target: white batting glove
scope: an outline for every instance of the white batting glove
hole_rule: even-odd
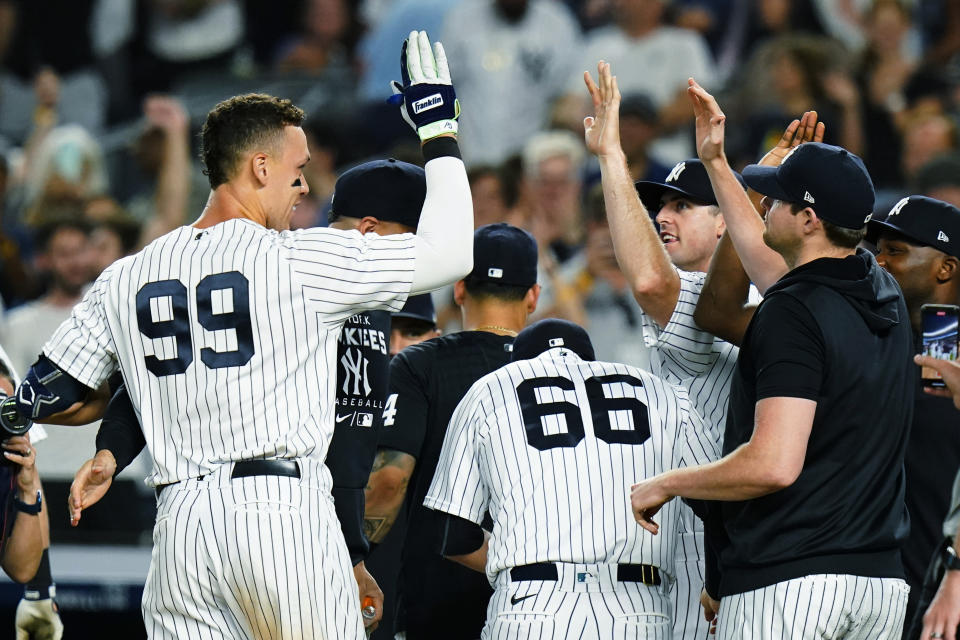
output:
[[[64,628],[59,615],[54,599],[52,597],[38,600],[21,599],[17,607],[15,619],[16,633],[16,640],[61,640]]]
[[[391,81],[391,87],[393,92],[392,101],[399,104],[402,117],[415,130],[422,142],[444,134],[457,134],[460,108],[452,83],[444,49],[439,42],[432,46],[425,31],[413,31],[403,43],[401,53],[401,71],[402,83]]]

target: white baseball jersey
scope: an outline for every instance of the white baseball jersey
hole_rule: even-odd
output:
[[[335,357],[342,321],[358,311],[377,308],[399,310],[407,297],[414,271],[415,237],[411,234],[384,236],[325,228],[276,232],[244,219],[233,219],[203,230],[185,226],[164,235],[138,253],[109,266],[45,346],[44,353],[71,376],[94,388],[120,367],[155,464],[149,484],[166,484],[208,474],[224,462],[255,458],[325,457],[333,428]]]
[[[708,437],[685,392],[645,372],[626,365],[583,360],[565,348],[554,348],[533,359],[511,363],[475,382],[450,420],[439,463],[424,505],[480,524],[488,508],[494,524],[488,555],[487,573],[492,583],[504,569],[541,562],[651,564],[672,576],[678,500],[667,503],[657,516],[661,532],[655,537],[635,523],[629,502],[630,485],[676,467],[710,462],[720,455],[715,439]]]
[[[645,342],[650,349],[650,370],[665,380],[686,389],[710,436],[721,445],[726,422],[730,383],[739,351],[737,347],[695,326],[693,316],[706,276],[703,272],[688,272],[678,269],[681,287],[677,303],[667,325],[661,328],[646,314],[642,316]],[[677,551],[677,582],[673,595],[675,605],[674,636],[679,639],[705,637],[710,627],[703,617],[699,599],[704,580],[703,553],[703,524],[686,504],[679,507],[681,533]],[[751,299],[759,301],[757,290],[751,285]]]

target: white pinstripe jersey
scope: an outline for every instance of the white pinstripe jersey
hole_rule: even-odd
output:
[[[325,457],[333,429],[336,342],[344,320],[359,311],[377,308],[400,309],[409,291],[414,271],[415,237],[411,234],[384,236],[324,228],[282,232],[272,231],[245,219],[233,219],[204,230],[182,226],[107,269],[45,346],[44,353],[68,374],[94,388],[120,367],[155,463],[148,484],[166,484],[206,474],[223,462],[262,457]]]
[[[660,328],[646,313],[642,315],[644,339],[650,350],[650,371],[668,382],[685,388],[708,430],[721,443],[725,427],[731,378],[739,351],[737,347],[697,327],[694,322],[693,316],[707,274],[700,272],[688,272],[677,269],[682,284],[678,300],[667,326]],[[751,284],[751,301],[759,302],[759,293]]]
[[[649,373],[626,365],[582,360],[568,349],[554,348],[531,360],[511,363],[477,381],[458,406],[449,425],[438,466],[424,505],[479,523],[488,509],[494,523],[486,573],[491,580],[505,568],[541,562],[654,564],[672,576],[678,500],[671,501],[657,514],[661,532],[655,537],[636,524],[629,504],[630,485],[675,467],[706,463],[720,456],[716,442],[704,434],[701,421],[683,390],[669,385]]]

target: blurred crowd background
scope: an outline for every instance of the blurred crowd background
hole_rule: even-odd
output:
[[[609,60],[623,93],[621,138],[635,179],[664,180],[675,163],[693,155],[692,114],[684,89],[690,75],[716,94],[728,117],[728,154],[737,168],[755,160],[778,139],[788,121],[813,108],[827,125],[827,139],[863,156],[878,190],[878,211],[906,194],[922,193],[960,206],[960,158],[957,129],[960,112],[960,1],[940,0],[0,0],[0,341],[22,374],[92,281],[108,264],[200,214],[209,190],[197,156],[197,133],[208,110],[223,98],[254,90],[289,98],[307,111],[309,197],[296,210],[294,227],[323,226],[338,173],[358,162],[388,156],[420,163],[416,138],[386,99],[398,74],[400,42],[414,28],[444,42],[462,111],[460,140],[472,187],[476,225],[505,220],[530,230],[540,244],[543,293],[537,317],[559,316],[581,323],[589,329],[600,358],[644,364],[638,309],[614,258],[599,185],[599,172],[582,147],[582,119],[590,110],[581,74]],[[79,429],[51,428],[37,458],[50,501],[55,579],[63,585],[64,562],[57,562],[57,545],[149,545],[154,496],[141,485],[146,462],[133,465],[78,529],[70,529],[63,506],[73,472],[94,452],[95,425]],[[123,589],[61,596],[65,610],[127,605]],[[459,317],[448,291],[434,294],[444,331],[456,330]]]

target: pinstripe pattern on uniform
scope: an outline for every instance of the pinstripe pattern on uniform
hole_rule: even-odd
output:
[[[65,371],[88,386],[96,387],[119,365],[156,464],[148,483],[165,484],[209,473],[217,464],[248,458],[325,456],[333,425],[336,340],[342,320],[361,310],[384,306],[396,310],[403,304],[413,276],[415,237],[409,233],[385,237],[326,229],[314,229],[277,233],[245,220],[232,220],[202,231],[187,226],[174,231],[107,269],[45,347],[44,352]],[[245,365],[210,368],[200,360],[204,348],[220,353],[238,350],[238,334],[234,328],[207,330],[197,322],[196,285],[208,275],[240,271],[248,283],[253,356]],[[183,373],[158,377],[143,367],[144,358],[152,355],[164,362],[177,357],[177,337],[149,338],[140,331],[134,300],[145,283],[176,279],[186,286],[192,361]],[[173,312],[167,297],[151,299],[151,318],[168,321]],[[213,292],[213,313],[232,311],[232,289]],[[343,290],[334,292],[329,283],[339,283]]]
[[[899,640],[902,632],[909,588],[902,579],[832,574],[818,574],[781,582],[756,590],[724,597],[721,601],[716,638],[720,640],[779,640],[783,638],[798,640]]]
[[[560,565],[560,581],[511,581],[507,571],[499,575],[488,608],[487,622],[482,633],[483,640],[525,640],[529,638],[589,638],[621,640],[671,640],[671,605],[666,585],[648,586],[639,583],[605,580],[600,583],[581,583],[576,581],[576,570],[583,569],[584,565]],[[616,565],[607,565],[611,578]],[[595,571],[599,566],[594,565],[590,568]]]
[[[150,638],[241,638],[274,639],[327,638],[364,638],[349,559],[332,505],[319,476],[321,464],[302,460],[302,478],[256,476],[230,481],[228,464],[215,475],[170,486],[161,494],[155,528],[153,556],[142,605]]]
[[[654,537],[635,523],[629,505],[629,486],[635,482],[679,466],[708,463],[719,456],[719,447],[707,434],[685,391],[667,384],[647,372],[621,364],[584,361],[566,349],[553,349],[534,359],[511,363],[477,381],[459,404],[451,420],[425,505],[479,523],[488,508],[494,524],[488,553],[487,572],[492,584],[503,586],[512,567],[543,562],[595,564],[614,569],[617,564],[654,564],[663,571],[662,604],[654,609],[630,590],[650,591],[646,586],[629,583],[615,583],[616,597],[598,597],[592,593],[559,593],[549,596],[553,613],[541,621],[513,620],[513,607],[499,588],[490,605],[485,638],[544,637],[670,637],[670,605],[666,593],[674,568],[677,501],[671,501],[659,512],[660,534]],[[574,382],[571,390],[545,384],[536,389],[536,404],[566,402],[576,406],[584,427],[584,439],[575,445],[541,449],[530,446],[517,389],[525,381],[558,377]],[[604,382],[601,387],[604,398],[634,398],[646,407],[650,436],[641,443],[610,443],[597,436],[585,380],[615,374],[633,377],[639,385],[622,381]],[[551,414],[540,417],[540,426],[546,435],[569,432],[565,414]],[[612,409],[605,414],[613,430],[637,429],[631,411]],[[652,632],[634,616],[659,613],[667,620]],[[569,589],[574,592],[587,585],[568,584],[562,570],[559,582],[549,582],[549,590]],[[618,614],[613,603],[621,599],[626,603]],[[532,606],[547,606],[532,598]]]
[[[650,366],[652,372],[667,381],[687,389],[694,406],[703,418],[704,427],[721,445],[725,426],[730,384],[739,350],[734,346],[702,330],[694,323],[693,316],[706,276],[703,272],[688,272],[678,269],[681,287],[676,307],[667,325],[661,329],[647,314],[642,315],[644,340],[651,349]],[[707,637],[710,627],[703,617],[699,599],[704,580],[703,553],[703,524],[686,504],[679,505],[680,542],[677,547],[677,581],[673,596],[676,608],[674,634],[677,639],[702,639]],[[756,299],[759,294],[751,286],[751,298]]]

